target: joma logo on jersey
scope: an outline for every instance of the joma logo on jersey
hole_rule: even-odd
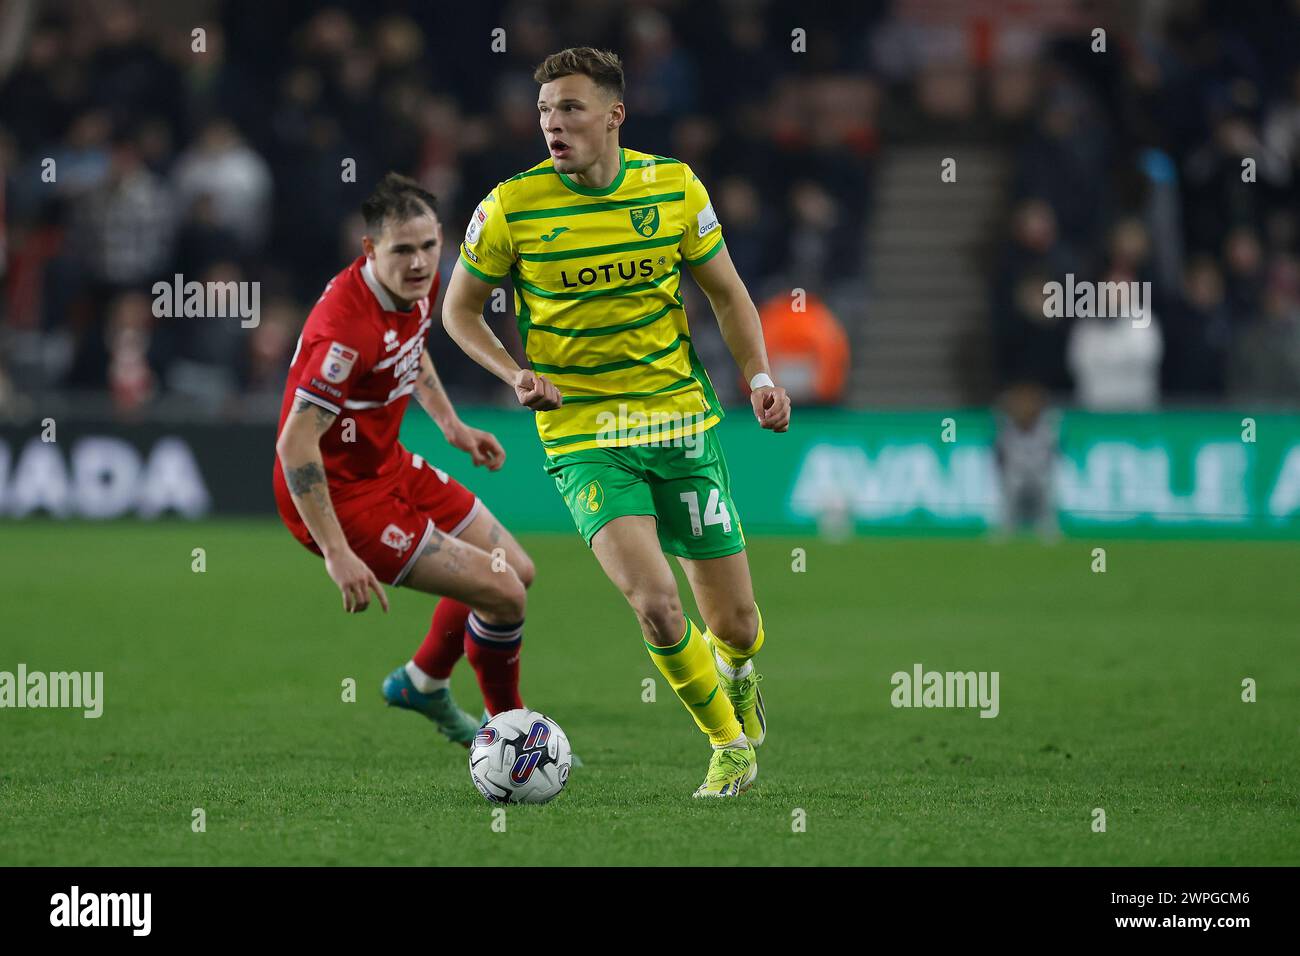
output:
[[[632,226],[641,236],[650,237],[657,233],[660,223],[659,211],[657,206],[651,206],[628,210]]]
[[[643,259],[614,263],[607,263],[594,267],[585,267],[579,270],[576,277],[576,282],[570,279],[565,269],[561,271],[562,285],[566,288],[574,288],[593,285],[603,276],[603,281],[609,283],[613,277],[613,270],[617,269],[618,279],[629,280],[637,277],[650,278],[654,272],[654,261],[648,257]]]

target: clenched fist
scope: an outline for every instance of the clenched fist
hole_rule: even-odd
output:
[[[777,386],[763,386],[752,391],[751,400],[755,415],[762,428],[780,432],[788,431],[791,411],[791,402],[784,388]]]
[[[521,404],[535,411],[547,411],[557,409],[562,406],[562,397],[556,386],[543,376],[534,372],[530,369],[521,369],[515,378],[514,387],[518,399]]]

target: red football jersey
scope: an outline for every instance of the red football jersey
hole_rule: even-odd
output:
[[[306,320],[291,363],[281,409],[277,437],[298,398],[306,400],[339,416],[321,438],[320,447],[331,495],[351,495],[395,476],[407,453],[398,442],[399,429],[417,379],[430,325],[431,302],[436,300],[440,280],[435,274],[429,297],[417,301],[408,312],[398,311],[392,297],[377,279],[364,255],[333,278],[327,285]],[[278,501],[294,510],[277,456],[273,476]]]

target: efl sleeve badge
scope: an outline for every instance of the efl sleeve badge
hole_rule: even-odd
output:
[[[332,342],[321,366],[321,374],[328,381],[336,384],[344,381],[349,377],[359,353],[354,349],[348,347],[338,342]]]

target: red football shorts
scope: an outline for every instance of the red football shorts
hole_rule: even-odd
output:
[[[481,504],[474,494],[458,482],[417,455],[409,455],[401,466],[396,480],[387,477],[374,491],[362,490],[332,502],[348,544],[381,581],[397,586],[401,584],[435,529],[455,538],[475,519]],[[282,520],[297,539],[316,554],[322,554],[290,500],[287,511],[282,502],[280,509]]]

